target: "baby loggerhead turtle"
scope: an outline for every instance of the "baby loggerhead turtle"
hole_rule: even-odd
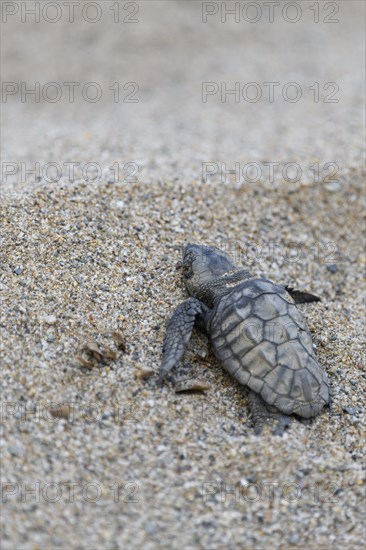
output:
[[[256,433],[260,433],[267,419],[278,419],[276,434],[281,434],[290,422],[290,415],[294,414],[304,418],[315,417],[329,401],[329,386],[326,374],[318,362],[314,352],[310,333],[303,316],[294,303],[320,301],[316,296],[277,285],[266,279],[253,277],[249,272],[235,265],[228,254],[215,247],[187,243],[182,249],[182,266],[185,285],[191,297],[177,307],[168,324],[163,349],[163,358],[159,373],[160,382],[183,356],[195,323],[207,333],[210,338],[214,353],[225,368],[238,382],[250,388],[249,403],[254,421]]]

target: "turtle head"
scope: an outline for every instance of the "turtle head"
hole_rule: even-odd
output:
[[[199,293],[200,287],[222,276],[226,273],[237,269],[230,256],[223,252],[219,248],[193,244],[189,243],[182,246],[182,265],[184,281],[187,289],[191,296],[195,296]]]

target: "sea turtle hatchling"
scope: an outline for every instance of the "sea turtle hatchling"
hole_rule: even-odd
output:
[[[188,244],[182,247],[182,266],[185,285],[191,297],[177,307],[168,324],[163,349],[163,358],[158,377],[161,382],[182,357],[190,338],[195,323],[209,335],[215,355],[225,368],[239,383],[249,387],[249,403],[254,421],[256,433],[260,433],[266,421],[278,419],[277,427],[274,433],[281,434],[289,423],[292,414],[305,418],[315,417],[329,401],[329,386],[327,377],[317,360],[312,345],[311,336],[304,319],[295,303],[318,301],[317,297],[275,284],[264,278],[253,277],[249,272],[235,265],[229,256],[216,247]]]

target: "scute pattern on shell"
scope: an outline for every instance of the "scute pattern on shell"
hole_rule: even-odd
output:
[[[229,372],[240,382],[261,395],[264,400],[286,414],[295,414],[307,418],[317,415],[321,409],[329,400],[329,387],[326,375],[315,357],[310,334],[303,317],[291,297],[284,288],[262,279],[251,279],[240,284],[215,304],[209,323],[209,330],[215,354]]]

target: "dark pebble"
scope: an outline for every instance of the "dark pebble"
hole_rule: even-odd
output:
[[[21,266],[17,266],[14,270],[14,273],[17,275],[21,275],[23,271],[23,268]]]
[[[337,272],[338,270],[338,266],[335,264],[330,264],[326,266],[328,271],[332,273],[333,274]]]
[[[357,414],[359,411],[359,409],[352,406],[348,406],[343,408],[343,411],[349,413],[347,414],[353,415]]]

